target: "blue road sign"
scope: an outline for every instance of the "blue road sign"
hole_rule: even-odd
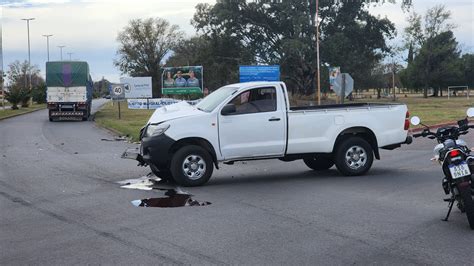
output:
[[[280,81],[280,65],[264,65],[260,66],[254,65],[256,66],[240,66],[239,70],[240,74],[240,82],[263,81]]]

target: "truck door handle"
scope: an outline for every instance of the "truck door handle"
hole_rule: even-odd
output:
[[[278,121],[282,120],[279,118],[273,117],[268,120],[269,121]]]

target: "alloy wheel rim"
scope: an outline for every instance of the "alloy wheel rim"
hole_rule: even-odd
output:
[[[182,170],[185,175],[190,179],[193,180],[197,180],[201,178],[205,174],[206,170],[206,164],[204,160],[201,156],[197,155],[188,155],[184,160],[182,166]]]
[[[350,169],[356,170],[362,168],[367,162],[367,154],[364,148],[363,148],[359,146],[352,146],[346,151],[345,158],[345,162]]]

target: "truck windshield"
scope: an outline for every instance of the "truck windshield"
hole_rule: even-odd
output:
[[[235,92],[238,88],[234,87],[221,87],[221,88],[215,91],[206,97],[196,105],[197,108],[202,111],[209,112],[213,111],[220,103]]]

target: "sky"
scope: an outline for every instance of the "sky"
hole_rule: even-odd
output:
[[[31,63],[39,66],[43,74],[47,59],[46,38],[41,35],[54,34],[50,39],[50,60],[60,60],[60,50],[57,46],[66,45],[63,49],[63,59],[83,60],[89,62],[92,78],[97,81],[103,77],[113,82],[118,82],[121,75],[119,70],[113,64],[113,60],[117,57],[116,52],[118,45],[116,39],[118,32],[122,30],[129,20],[138,18],[161,17],[178,26],[185,32],[186,36],[192,36],[196,34],[190,23],[198,3],[215,3],[215,0],[0,0],[2,14],[3,44],[3,56],[4,68],[7,69],[7,65],[16,60],[28,60],[27,24],[21,18],[35,18],[30,24]],[[436,0],[413,0],[413,7],[416,12],[423,14],[428,8],[438,4],[445,4],[452,13],[451,23],[458,25],[454,32],[463,52],[474,53],[474,4],[472,0],[452,0],[448,1]],[[403,28],[407,25],[406,20],[407,14],[402,12],[400,4],[386,4],[370,8],[371,13],[389,18],[395,24],[399,35],[391,43],[396,45],[401,43]]]

